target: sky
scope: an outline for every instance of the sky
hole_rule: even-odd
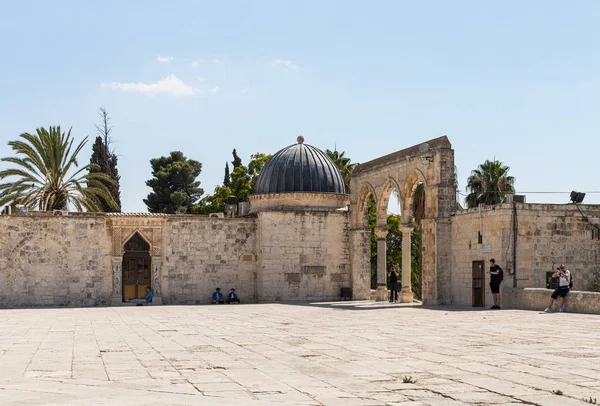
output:
[[[81,164],[88,163],[101,105],[112,118],[114,146],[119,159],[123,211],[147,211],[142,199],[151,191],[144,184],[151,176],[149,160],[177,150],[202,163],[201,184],[207,194],[223,181],[225,161],[232,161],[231,152],[235,147],[245,164],[255,152],[273,153],[295,142],[298,135],[321,150],[338,148],[355,162],[363,162],[447,134],[454,148],[460,190],[464,193],[469,172],[487,159],[498,159],[510,167],[518,193],[526,193],[528,202],[568,203],[570,191],[600,192],[598,172],[600,145],[600,2],[596,1],[385,1],[131,1],[0,1],[0,157],[13,156],[7,142],[43,126],[71,127],[76,141],[91,137],[80,157]],[[600,203],[600,194],[588,193],[584,203]]]

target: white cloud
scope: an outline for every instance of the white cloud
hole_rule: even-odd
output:
[[[203,60],[201,59],[195,59],[189,64],[194,68],[198,68],[203,62]]]
[[[174,75],[170,73],[166,78],[158,80],[156,83],[148,84],[140,82],[136,83],[122,83],[118,82],[106,83],[101,84],[101,86],[120,90],[127,92],[136,92],[150,96],[160,94],[169,94],[175,97],[180,97],[191,96],[200,93],[202,91],[186,84]]]
[[[199,80],[197,81],[204,82],[207,80],[203,77],[198,77],[197,79]]]
[[[222,61],[222,59],[214,58],[213,61],[215,63],[221,63]]]
[[[245,93],[249,91],[250,89],[247,87],[245,87],[240,90],[241,93]]]
[[[216,87],[213,87],[211,91],[213,92],[211,93],[216,93],[220,90],[219,86],[214,86]]]
[[[290,60],[286,60],[278,59],[274,61],[273,60],[272,65],[277,66],[281,66],[286,70],[296,70],[300,68]]]
[[[159,63],[170,63],[174,58],[169,56],[167,57],[162,57],[160,56],[156,58]]]

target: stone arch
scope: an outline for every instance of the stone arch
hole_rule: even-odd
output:
[[[427,179],[424,173],[419,168],[415,168],[406,179],[404,183],[404,192],[401,200],[402,220],[402,224],[411,226],[413,218],[413,209],[414,193],[419,183],[423,183],[424,188],[427,189]],[[426,207],[426,214],[427,212],[427,205]]]
[[[377,195],[374,187],[368,182],[364,182],[360,190],[357,204],[358,208],[356,215],[356,225],[363,227],[367,227],[367,204],[369,196],[372,196],[376,203],[377,201]]]
[[[149,248],[148,252],[151,254],[153,253],[153,244],[151,239],[146,236],[143,232],[138,229],[134,229],[133,231],[126,235],[126,237],[122,239],[120,247],[121,249],[121,253],[125,253],[125,246],[129,241],[133,237],[137,234],[148,244]]]
[[[351,218],[352,246],[353,291],[367,292],[366,276],[370,275],[370,269],[367,247],[370,237],[364,227],[365,218],[361,216],[368,194],[364,187],[367,183],[378,193],[373,193],[378,206],[378,256],[385,253],[385,235],[388,229],[383,227],[387,222],[387,204],[391,190],[396,186],[400,196],[402,243],[403,251],[410,253],[414,192],[419,182],[423,183],[425,191],[425,214],[421,223],[422,265],[421,271],[423,280],[421,300],[427,304],[440,304],[450,300],[449,290],[451,275],[446,258],[450,255],[452,235],[450,219],[455,209],[456,192],[454,184],[454,153],[451,143],[445,135],[372,160],[356,166],[352,174]],[[378,290],[373,294],[380,300],[385,300],[385,285],[386,263],[378,260],[377,269]],[[410,287],[410,278],[404,280],[406,273],[402,277],[402,301],[412,301],[412,293]],[[402,269],[410,269],[410,255],[403,255]]]
[[[392,177],[388,177],[385,181],[384,185],[380,194],[380,198],[377,202],[377,226],[385,228],[387,225],[387,209],[389,204],[389,200],[392,192],[395,188],[398,194],[399,201],[402,202],[402,190],[399,185],[397,181]],[[401,215],[403,212],[402,203],[400,204],[401,208]]]

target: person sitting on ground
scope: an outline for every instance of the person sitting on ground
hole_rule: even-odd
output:
[[[212,297],[212,304],[224,304],[224,299],[223,295],[220,291],[220,288],[217,287],[215,292],[213,292]]]
[[[239,304],[240,302],[239,298],[235,292],[235,288],[231,288],[229,293],[227,297],[227,302],[228,304],[235,303]]]
[[[563,308],[566,301],[566,297],[570,291],[571,275],[570,271],[565,269],[565,265],[560,265],[562,266],[556,268],[556,272],[551,276],[554,278],[559,277],[559,286],[555,290],[552,295],[548,307],[543,311],[551,314],[551,308],[555,300],[560,296],[561,298],[560,307],[559,312],[564,312]]]
[[[152,302],[153,294],[150,287],[148,285],[146,288],[146,293],[144,298],[142,299],[133,299],[128,301],[131,303],[135,303],[139,306],[141,306],[144,304],[150,303]]]

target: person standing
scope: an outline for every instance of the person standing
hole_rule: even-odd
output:
[[[490,261],[490,286],[493,297],[494,305],[489,309],[501,309],[500,304],[500,286],[503,279],[503,271],[500,266],[497,265],[495,259],[491,258]]]
[[[569,270],[565,269],[565,265],[560,265],[562,266],[557,267],[555,272],[552,277],[555,278],[559,277],[559,286],[555,290],[552,295],[548,307],[543,311],[547,313],[551,313],[551,308],[555,300],[560,296],[561,300],[560,305],[559,312],[564,312],[563,308],[566,301],[566,297],[570,291],[571,281],[571,274]]]
[[[389,277],[389,281],[390,297],[389,302],[396,302],[398,299],[398,280],[399,274],[397,273],[397,269],[395,263],[393,266],[392,264],[390,271],[388,275]]]

